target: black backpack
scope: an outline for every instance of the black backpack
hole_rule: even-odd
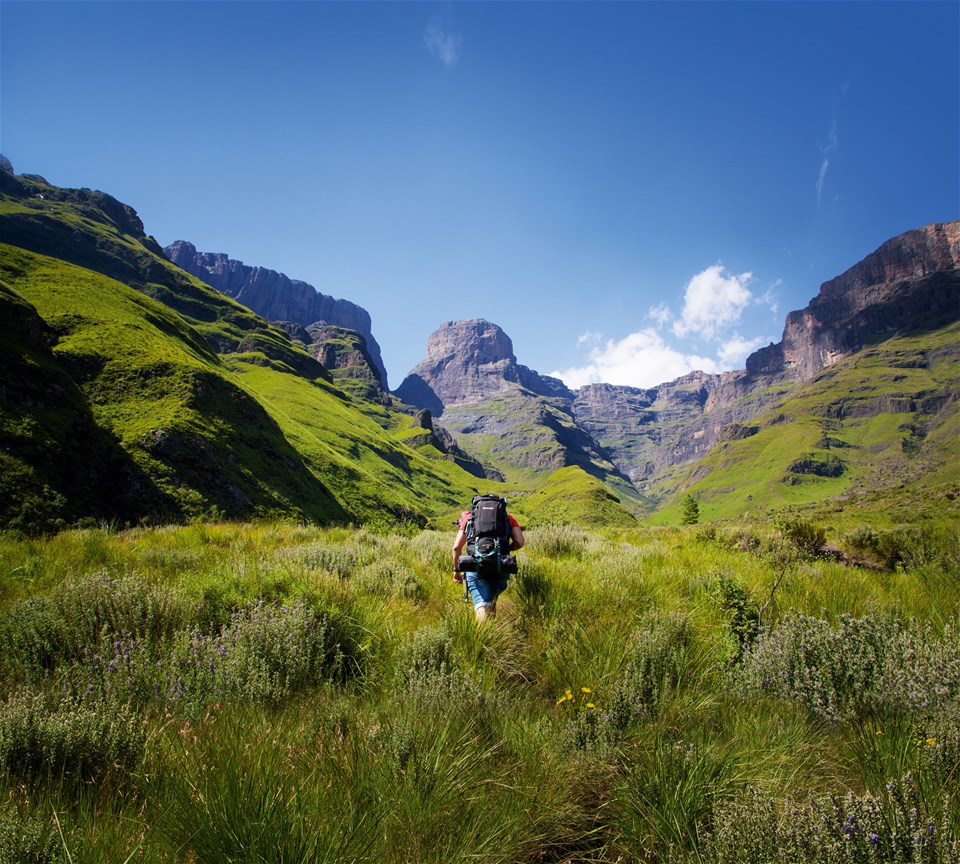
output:
[[[511,525],[507,515],[507,500],[495,495],[478,495],[473,498],[471,513],[467,520],[465,528],[468,555],[460,557],[458,567],[459,571],[475,571],[482,575],[517,573],[517,564],[515,556],[509,554],[511,529]]]

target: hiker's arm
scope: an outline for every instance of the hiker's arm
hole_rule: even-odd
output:
[[[459,561],[460,555],[466,542],[466,537],[464,531],[459,530],[452,548],[453,562],[453,567],[456,571]]]
[[[511,549],[518,549],[524,546],[525,540],[521,529],[519,525],[513,525],[511,531]]]

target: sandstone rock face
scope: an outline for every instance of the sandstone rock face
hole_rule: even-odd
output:
[[[262,316],[272,320],[293,322],[306,326],[314,324],[330,324],[355,330],[363,336],[381,386],[386,388],[387,376],[379,346],[372,334],[370,315],[365,309],[349,301],[337,299],[320,293],[310,284],[269,269],[249,266],[222,253],[200,253],[192,243],[178,240],[163,250],[169,259],[183,269]]]
[[[960,307],[955,281],[941,276],[960,268],[960,222],[933,224],[907,232],[884,243],[873,253],[838,277],[823,284],[818,294],[805,309],[788,313],[781,343],[758,350],[746,360],[746,371],[753,374],[780,376],[799,381],[809,380],[820,371],[861,348],[871,339],[900,329],[923,328],[933,329],[954,319]]]
[[[431,410],[438,417],[447,406],[475,404],[506,393],[518,385],[536,395],[571,399],[573,394],[559,380],[543,376],[517,363],[511,340],[500,327],[482,319],[446,322],[430,336],[425,357],[409,374],[395,393],[403,402]]]

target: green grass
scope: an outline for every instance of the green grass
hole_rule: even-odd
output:
[[[0,788],[6,837],[16,850],[54,849],[74,860],[217,861],[596,861],[719,861],[753,836],[728,833],[734,818],[751,825],[743,804],[757,796],[805,831],[829,809],[829,793],[869,812],[866,795],[904,794],[938,829],[943,855],[957,854],[960,811],[944,797],[960,771],[960,731],[954,714],[927,713],[898,679],[872,676],[851,660],[850,691],[837,690],[838,701],[870,691],[881,707],[864,719],[824,718],[796,689],[767,694],[737,685],[739,610],[763,606],[767,652],[792,633],[788,611],[821,622],[808,638],[821,640],[843,615],[865,617],[870,644],[882,646],[890,620],[902,620],[909,640],[926,627],[920,659],[885,666],[936,683],[955,644],[960,586],[953,563],[928,549],[928,563],[875,572],[784,553],[763,525],[740,525],[759,542],[743,544],[733,529],[630,527],[595,532],[544,523],[529,528],[519,570],[492,626],[479,627],[447,569],[452,530],[405,535],[287,523],[203,523],[158,529],[68,531],[45,540],[0,534],[0,757]],[[190,668],[188,690],[151,685]],[[773,862],[789,840],[773,827],[774,850],[752,860]],[[317,655],[321,634],[336,651]],[[912,817],[890,810],[891,826]],[[765,604],[776,583],[776,607]]]

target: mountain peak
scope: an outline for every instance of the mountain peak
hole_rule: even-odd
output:
[[[428,339],[426,356],[408,375],[395,393],[405,403],[428,409],[439,417],[446,406],[478,403],[495,397],[519,386],[541,396],[563,396],[568,398],[572,395],[559,380],[543,376],[517,363],[510,337],[497,325],[483,318],[444,322]]]

